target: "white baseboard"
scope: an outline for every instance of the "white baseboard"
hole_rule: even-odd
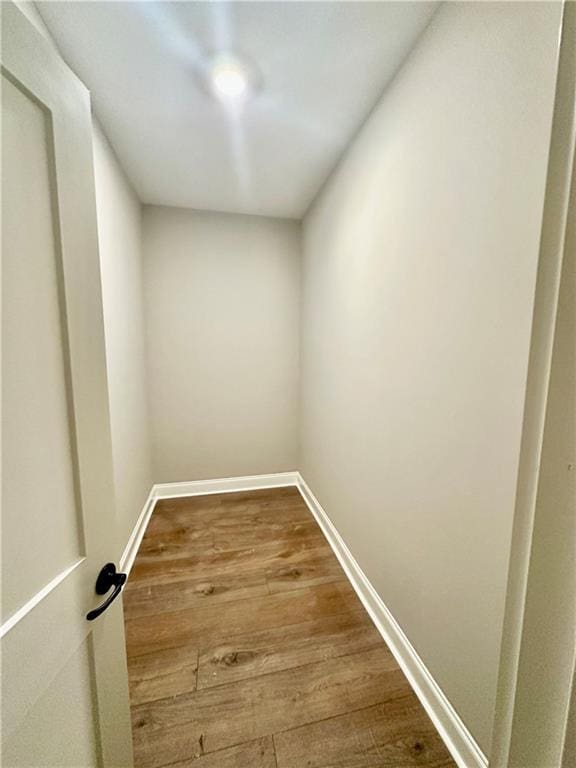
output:
[[[318,523],[353,587],[378,630],[387,644],[459,768],[487,768],[488,760],[444,694],[398,624],[361,569],[328,516],[300,474],[298,472],[298,488],[304,500]]]
[[[136,556],[156,502],[155,486],[153,486],[148,496],[134,527],[121,557],[119,570],[129,575]]]
[[[300,474],[296,471],[281,473],[154,485],[135,526],[120,561],[121,570],[129,573],[157,500],[163,499],[291,486],[296,486],[324,534],[358,596],[395,658],[454,759],[460,768],[487,768],[488,760],[413,647],[404,633],[361,569],[328,516]]]
[[[268,474],[197,481],[157,484],[153,489],[157,499],[175,498],[190,496],[253,490],[278,487],[297,486],[298,472],[288,472]]]

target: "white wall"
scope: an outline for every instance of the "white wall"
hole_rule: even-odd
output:
[[[558,3],[448,3],[440,9],[305,220],[304,232],[302,370],[301,471],[396,619],[485,752],[489,752],[502,625],[538,247],[554,89],[559,13]]]
[[[111,148],[96,122],[94,128],[94,162],[104,319],[117,518],[119,539],[117,557],[121,555],[150,490],[152,482],[151,459],[145,361],[141,232],[141,204],[129,184]]]
[[[144,207],[143,231],[146,269],[146,301],[150,399],[152,421],[154,476],[156,483],[294,470],[297,464],[300,273],[300,228],[296,222],[249,216],[194,212],[186,209]]]

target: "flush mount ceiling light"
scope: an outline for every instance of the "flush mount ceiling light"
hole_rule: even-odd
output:
[[[226,100],[231,99],[239,99],[244,97],[248,88],[248,81],[246,76],[242,69],[235,65],[223,64],[214,69],[212,73],[212,86],[213,90],[218,97]]]
[[[221,102],[230,105],[241,105],[253,96],[259,84],[256,68],[246,59],[236,54],[228,53],[218,53],[206,59],[202,67],[202,77],[204,89],[212,96]]]

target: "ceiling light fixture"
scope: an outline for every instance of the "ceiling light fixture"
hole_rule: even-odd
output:
[[[235,54],[227,53],[219,53],[205,60],[202,69],[202,77],[205,89],[215,98],[226,105],[240,105],[247,101],[255,92],[259,81],[255,67],[246,60]]]
[[[248,81],[246,75],[243,70],[236,65],[230,64],[224,64],[215,68],[212,74],[212,84],[214,92],[218,97],[226,100],[231,99],[235,100],[244,97],[248,88]]]

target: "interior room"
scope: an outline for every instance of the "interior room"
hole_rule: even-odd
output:
[[[576,5],[572,2],[204,1],[2,1],[2,764],[7,768],[414,768],[572,768],[576,766],[576,187]]]

